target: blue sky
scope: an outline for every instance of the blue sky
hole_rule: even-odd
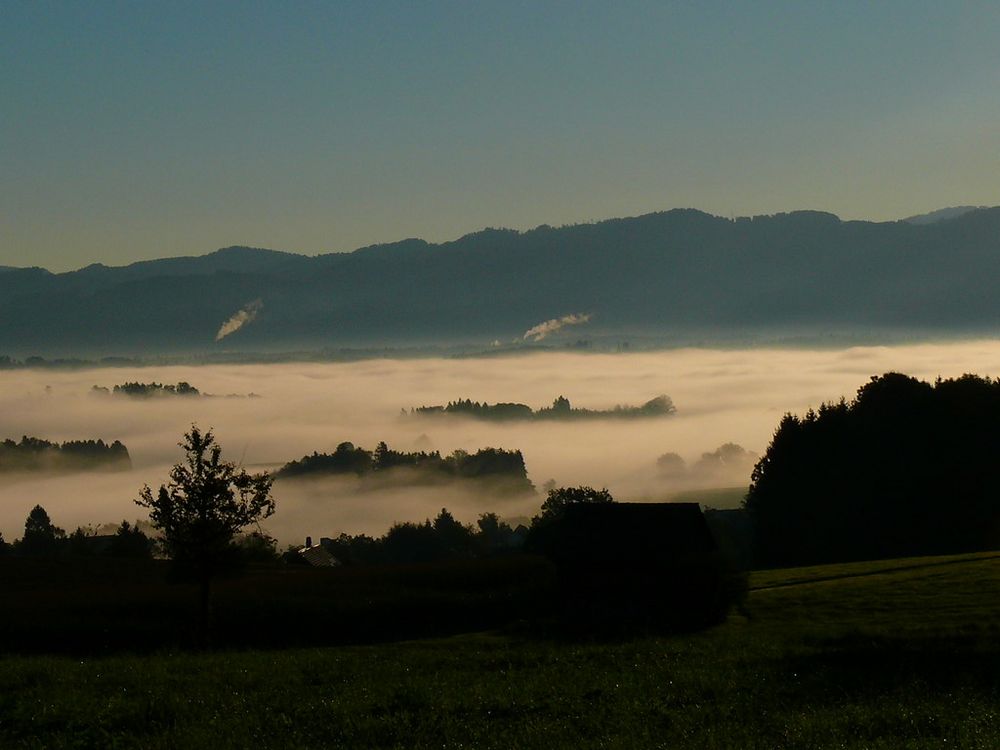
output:
[[[955,204],[1000,204],[1000,3],[517,3],[259,3],[57,3],[0,1],[0,264],[69,269],[97,261],[115,264],[244,244],[308,253],[336,251],[413,236],[439,241],[487,226],[557,225],[691,205],[720,215],[769,213],[800,208],[828,209],[846,218],[890,219]]]

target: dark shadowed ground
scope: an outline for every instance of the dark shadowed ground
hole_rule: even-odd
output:
[[[752,575],[747,617],[732,614],[728,623],[701,634],[611,642],[568,642],[524,637],[516,629],[387,644],[280,650],[230,650],[204,654],[166,650],[143,656],[5,656],[0,663],[0,747],[428,747],[903,748],[994,748],[1000,744],[1000,638],[1000,560],[995,553],[949,558],[916,559],[761,572]]]

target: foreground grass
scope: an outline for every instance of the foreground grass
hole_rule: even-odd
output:
[[[0,657],[0,747],[450,747],[879,748],[1000,747],[1000,561],[987,555],[889,564],[882,562],[799,571],[766,572],[753,576],[747,618],[734,615],[727,624],[701,634],[613,643],[573,643],[532,640],[513,634],[485,634],[372,646],[202,654],[182,653],[97,658]]]

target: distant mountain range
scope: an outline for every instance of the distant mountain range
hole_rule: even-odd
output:
[[[930,224],[949,219],[955,218],[972,211],[989,208],[986,206],[976,206],[966,205],[964,206],[959,206],[943,208],[923,214],[914,215],[903,220],[909,223],[918,224]]]
[[[544,226],[525,232],[490,228],[440,245],[414,239],[315,257],[235,246],[198,257],[170,258],[111,268],[98,264],[58,275],[39,268],[3,269],[0,273],[0,354],[22,356],[202,353],[232,350],[267,352],[346,346],[397,346],[462,342],[486,347],[495,340],[507,346],[539,323],[571,314],[591,314],[590,321],[552,332],[548,341],[639,337],[681,343],[767,338],[775,332],[820,337],[831,331],[866,336],[887,332],[917,335],[995,334],[1000,326],[1000,208],[961,207],[894,222],[842,221],[832,214],[807,211],[732,220],[687,208],[559,228]],[[218,342],[219,329],[233,331]]]

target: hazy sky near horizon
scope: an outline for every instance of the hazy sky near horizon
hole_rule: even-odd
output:
[[[0,5],[0,264],[67,270],[98,261],[114,265],[163,256],[201,254],[225,245],[244,244],[313,254],[415,236],[443,241],[483,227],[574,223],[683,206],[736,216],[815,207],[849,218],[892,219],[955,204],[1000,204],[1000,5],[986,2],[690,3],[352,2],[330,3],[70,3],[10,1]]]

